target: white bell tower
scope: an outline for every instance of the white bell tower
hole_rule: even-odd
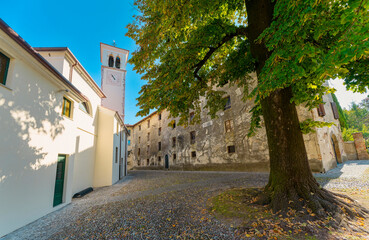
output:
[[[124,121],[125,90],[126,68],[129,52],[128,50],[123,49],[113,46],[102,43],[100,43],[100,59],[102,64],[101,75],[102,73],[101,83],[101,87],[106,96],[107,97],[102,99],[102,106],[117,111]]]

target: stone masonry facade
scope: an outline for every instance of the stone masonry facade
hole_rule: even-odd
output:
[[[250,110],[253,106],[253,100],[242,102],[242,89],[235,87],[228,87],[223,90],[227,92],[226,97],[230,98],[229,104],[225,106],[225,110],[217,113],[218,118],[212,120],[204,106],[206,101],[201,101],[201,122],[197,124],[191,124],[187,127],[177,126],[178,119],[169,117],[168,111],[155,112],[133,125],[126,126],[130,132],[128,140],[128,169],[158,169],[166,168],[182,170],[259,171],[269,171],[269,158],[266,134],[264,126],[258,130],[255,136],[247,137],[251,116]],[[335,126],[321,128],[312,133],[304,135],[305,143],[311,169],[316,172],[323,172],[335,167],[337,163],[347,160],[345,152],[338,119],[335,118],[332,104],[333,100],[330,95],[324,95],[323,114],[316,109],[309,111],[302,107],[297,107],[300,121],[309,118],[320,121],[334,122]]]

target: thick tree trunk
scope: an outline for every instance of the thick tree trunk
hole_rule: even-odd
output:
[[[261,105],[266,129],[269,148],[270,162],[270,173],[269,182],[265,188],[263,202],[270,204],[274,211],[288,211],[289,208],[300,209],[307,204],[312,210],[320,215],[324,215],[328,212],[338,212],[342,213],[342,208],[349,213],[350,217],[354,217],[355,213],[349,211],[349,206],[337,198],[331,193],[321,188],[312,175],[309,165],[306,151],[295,104],[290,101],[292,97],[292,90],[290,86],[288,88],[276,90],[267,97],[261,100]],[[256,61],[256,72],[259,77],[265,63],[272,53],[266,48],[264,43],[254,42],[265,29],[269,27],[272,21],[275,1],[267,0],[245,0],[248,16],[248,35],[251,45],[251,52]]]

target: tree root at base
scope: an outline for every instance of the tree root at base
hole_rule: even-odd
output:
[[[369,234],[369,231],[357,225],[354,221],[367,219],[369,215],[369,210],[359,205],[357,201],[345,195],[331,192],[314,184],[312,185],[306,185],[303,187],[296,188],[289,186],[288,188],[278,189],[268,186],[256,197],[255,202],[257,204],[267,205],[272,209],[274,213],[286,216],[293,214],[301,214],[301,216],[308,214],[312,220],[331,218],[329,225],[335,229],[344,228],[349,229],[355,232],[364,232]]]

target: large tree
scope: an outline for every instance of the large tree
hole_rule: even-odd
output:
[[[142,88],[138,99],[141,109],[138,114],[145,115],[152,109],[169,110],[173,117],[179,117],[183,124],[188,118],[190,109],[200,111],[199,98],[206,98],[206,106],[212,116],[224,107],[224,93],[219,89],[226,84],[236,84],[244,89],[245,98],[253,98],[255,102],[250,133],[252,134],[263,121],[267,132],[270,160],[270,173],[269,182],[264,190],[263,201],[270,204],[274,211],[285,210],[289,207],[298,209],[307,203],[317,214],[324,215],[328,212],[346,212],[355,215],[348,205],[333,194],[321,188],[312,175],[308,162],[307,155],[296,109],[296,105],[303,103],[309,110],[322,102],[322,96],[331,90],[324,83],[328,78],[354,76],[356,68],[362,68],[369,46],[368,9],[368,0],[178,0],[174,1],[160,0],[136,0],[135,4],[140,12],[136,17],[136,21],[128,26],[128,36],[134,39],[138,46],[130,61],[147,82]],[[252,72],[257,74],[257,87],[250,86]],[[350,81],[363,88],[368,81]]]

